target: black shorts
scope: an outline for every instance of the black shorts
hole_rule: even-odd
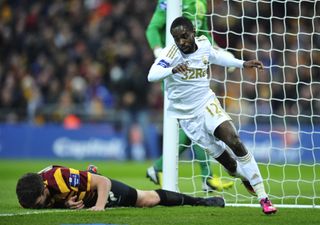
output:
[[[107,207],[127,207],[131,206],[134,207],[136,203],[137,199],[137,190],[121,182],[109,178],[111,181],[111,189],[109,193],[108,202],[106,206]]]

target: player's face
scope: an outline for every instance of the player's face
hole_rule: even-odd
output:
[[[181,25],[182,26],[178,26],[173,29],[172,29],[171,33],[177,46],[182,53],[189,54],[195,52],[196,48],[194,32],[189,30],[185,27]]]
[[[45,188],[41,196],[38,197],[35,203],[34,209],[35,208],[50,208],[50,207],[53,203],[52,199],[51,198],[50,193],[48,189],[48,188],[45,187]]]

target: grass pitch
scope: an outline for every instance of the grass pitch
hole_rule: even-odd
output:
[[[275,215],[267,216],[262,213],[260,208],[242,207],[228,207],[223,208],[197,207],[186,206],[180,207],[163,207],[159,206],[152,208],[126,208],[108,209],[103,212],[94,212],[83,210],[76,211],[70,210],[36,210],[24,209],[19,206],[15,194],[15,187],[17,179],[23,174],[27,172],[35,172],[51,164],[55,164],[67,166],[79,169],[85,169],[88,164],[93,164],[97,165],[101,173],[122,181],[134,187],[141,189],[155,189],[159,188],[145,178],[145,171],[151,162],[120,162],[98,161],[59,161],[37,160],[8,160],[0,159],[0,224],[7,225],[25,224],[36,225],[87,224],[114,224],[151,225],[164,224],[168,225],[172,224],[176,225],[193,224],[222,224],[247,225],[266,224],[270,225],[287,224],[320,224],[320,209],[305,209],[279,208],[279,212]],[[310,168],[308,166],[297,169],[296,167],[290,168],[286,168],[286,178],[288,182],[280,185],[275,181],[266,186],[275,195],[280,195],[285,190],[289,194],[288,200],[280,198],[273,200],[273,202],[286,203],[297,200],[296,195],[303,193],[307,196],[316,193],[316,196],[320,196],[320,187],[318,182],[320,174],[319,166]],[[253,200],[246,192],[239,182],[236,183],[235,187],[224,194],[227,201],[231,202],[236,195],[240,203],[252,202]],[[274,179],[281,179],[283,168],[270,168],[269,173],[264,167],[260,167],[264,177],[268,177]],[[201,183],[200,181],[195,184],[188,180],[180,181],[180,189],[184,192],[193,192]],[[181,165],[179,172],[182,176],[187,176],[191,174],[189,166]],[[299,204],[310,204],[311,199],[305,198],[301,198]],[[291,182],[289,181],[298,177],[301,182]],[[312,199],[318,206],[319,204],[319,199]]]

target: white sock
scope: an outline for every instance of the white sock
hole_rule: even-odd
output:
[[[252,153],[248,153],[248,154],[242,157],[237,157],[237,158],[239,162],[239,166],[245,178],[249,181],[258,197],[258,199],[266,198],[267,196],[264,186],[262,177],[260,171],[256,162],[254,158],[251,154]]]
[[[246,179],[246,177],[242,170],[243,169],[239,166],[239,162],[237,160],[236,162],[237,164],[236,171],[233,175],[232,173],[232,176],[242,179]]]
[[[244,176],[250,183],[253,186],[263,181],[257,164],[254,158],[251,154],[252,153],[248,153],[248,154],[242,157],[237,157],[242,173],[243,171]]]
[[[257,184],[253,186],[252,186],[254,190],[257,195],[257,198],[260,200],[264,198],[267,198],[268,196],[265,191],[265,190],[263,182]]]

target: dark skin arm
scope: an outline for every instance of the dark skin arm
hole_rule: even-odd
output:
[[[248,60],[250,61],[245,61],[243,64],[244,68],[256,68],[260,70],[263,70],[264,68],[263,63],[261,61],[255,60]]]

